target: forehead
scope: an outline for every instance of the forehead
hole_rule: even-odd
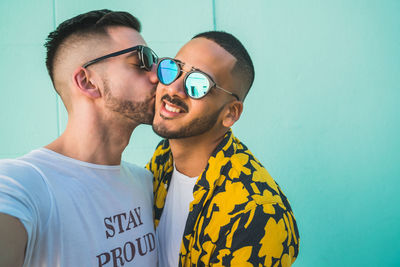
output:
[[[131,28],[123,26],[112,26],[107,29],[111,43],[112,46],[117,49],[123,49],[131,47],[137,45],[146,45],[146,43],[143,38],[138,31],[135,30]]]
[[[229,53],[215,42],[202,37],[193,39],[184,45],[179,51],[175,58],[181,61],[185,64],[185,69],[194,67],[203,71],[210,75],[218,81],[223,81],[221,80],[231,75],[231,71],[235,65],[236,59]]]

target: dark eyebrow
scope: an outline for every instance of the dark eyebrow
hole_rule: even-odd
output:
[[[174,60],[181,65],[185,65],[186,64],[181,61],[175,58],[172,59]]]
[[[175,58],[174,59],[175,61],[181,65],[181,67],[185,65],[185,63]],[[193,71],[199,71],[203,73],[207,73],[203,71],[202,70],[194,67],[193,67],[190,69]]]
[[[199,71],[200,72],[205,73],[207,72],[205,72],[200,69],[193,67],[192,66],[191,70]],[[208,75],[209,74],[207,74],[207,75]]]

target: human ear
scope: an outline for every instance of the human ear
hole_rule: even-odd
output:
[[[233,101],[235,102],[229,103],[222,122],[223,126],[229,128],[233,126],[235,122],[239,119],[243,110],[243,103],[240,101]]]
[[[90,79],[90,74],[86,68],[80,67],[74,71],[73,76],[73,80],[74,84],[79,90],[82,93],[88,97],[95,99],[95,98],[99,98],[101,95],[99,90],[95,83],[95,82]]]

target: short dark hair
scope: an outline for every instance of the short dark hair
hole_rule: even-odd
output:
[[[223,31],[208,31],[196,35],[191,39],[202,37],[213,41],[223,48],[237,59],[236,63],[233,70],[239,72],[241,78],[245,80],[245,93],[244,98],[246,97],[249,90],[253,83],[255,74],[254,67],[250,56],[245,48],[241,42],[235,37],[231,34]]]
[[[49,34],[44,45],[47,49],[46,58],[46,66],[51,79],[54,85],[54,58],[61,44],[69,37],[74,34],[80,35],[97,34],[107,34],[106,28],[110,26],[124,26],[132,28],[139,32],[141,31],[141,25],[139,20],[128,12],[117,11],[113,11],[106,9],[96,10],[78,15],[61,23],[54,31]]]

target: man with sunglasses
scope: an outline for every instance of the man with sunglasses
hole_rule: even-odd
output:
[[[140,22],[129,13],[98,10],[79,15],[60,24],[56,30],[49,34],[46,44],[47,52],[46,64],[55,89],[60,96],[68,112],[68,122],[64,133],[51,144],[33,151],[20,158],[0,161],[0,266],[156,266],[157,261],[152,206],[153,201],[151,175],[146,169],[121,161],[121,154],[129,142],[133,130],[140,124],[149,124],[153,121],[155,89],[158,79],[155,71],[156,55],[146,44],[140,34]]]
[[[199,34],[181,48],[175,58],[160,58],[157,68],[157,74],[160,82],[157,88],[153,130],[165,139],[161,141],[147,167],[154,175],[154,200],[156,235],[159,251],[159,262],[161,266],[290,266],[298,256],[299,238],[297,226],[289,202],[277,184],[244,144],[235,137],[230,129],[239,118],[243,108],[243,102],[254,80],[254,70],[252,62],[245,48],[235,37],[228,33],[212,31]]]

